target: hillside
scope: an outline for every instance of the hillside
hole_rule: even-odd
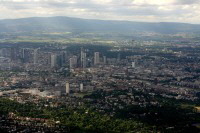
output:
[[[182,32],[191,33],[200,33],[200,25],[196,25],[183,23],[170,23],[166,22],[156,23],[138,22],[126,21],[101,20],[83,19],[78,18],[60,17],[36,17],[32,18],[14,19],[0,20],[0,32],[66,32],[64,31],[71,32],[118,32],[122,33],[133,32],[144,32],[169,33],[178,33]]]

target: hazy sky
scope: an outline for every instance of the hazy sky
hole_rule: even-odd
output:
[[[137,21],[160,22],[160,21],[165,22],[177,22],[200,23],[200,0],[0,0],[0,19],[15,18],[33,17],[40,16],[64,16],[85,18],[100,19],[122,20]]]

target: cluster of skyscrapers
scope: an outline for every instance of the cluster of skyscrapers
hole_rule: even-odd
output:
[[[81,68],[94,67],[99,65],[100,64],[106,64],[107,60],[106,56],[104,56],[100,57],[100,52],[89,52],[83,48],[81,48],[79,54],[74,54],[73,52],[65,50],[59,50],[47,51],[46,49],[34,48],[24,48],[16,47],[12,47],[10,48],[6,48],[0,49],[0,57],[4,58],[5,61],[6,59],[8,63],[12,63],[19,64],[19,67],[21,63],[26,64],[30,64],[32,68],[36,67],[40,67],[41,69],[46,66],[50,67],[47,69],[58,69],[62,67],[64,68],[68,68],[72,69],[77,68]]]
[[[88,65],[89,63],[91,67],[91,64],[94,66],[98,65],[100,62],[100,53],[98,52],[94,52],[93,64],[90,57],[90,60],[88,57],[87,59],[87,54],[83,48],[81,48],[80,61],[78,57],[78,56],[73,55],[69,60],[69,63],[70,69],[77,68],[79,65],[81,68],[85,68],[89,66]],[[103,63],[106,63],[106,56],[104,56],[103,59]],[[81,62],[78,62],[79,61]]]

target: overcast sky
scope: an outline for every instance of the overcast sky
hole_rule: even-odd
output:
[[[0,19],[20,18],[31,17],[64,16],[84,18],[93,19],[120,20],[138,21],[153,22],[179,22],[196,23],[200,24],[200,0],[0,0]]]

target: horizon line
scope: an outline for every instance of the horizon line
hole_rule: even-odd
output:
[[[52,18],[59,17],[68,18],[79,19],[88,20],[92,20],[107,21],[111,21],[126,22],[131,22],[146,23],[170,23],[185,24],[196,25],[200,25],[200,24],[185,22],[177,22],[169,21],[171,22],[165,21],[161,21],[157,22],[157,21],[152,22],[151,20],[151,22],[145,21],[140,21],[134,20],[136,21],[130,20],[125,20],[109,19],[104,19],[88,18],[75,17],[67,16],[31,16],[33,17],[28,17],[14,18],[10,18],[0,19],[0,21],[13,20],[27,19],[34,18]]]

